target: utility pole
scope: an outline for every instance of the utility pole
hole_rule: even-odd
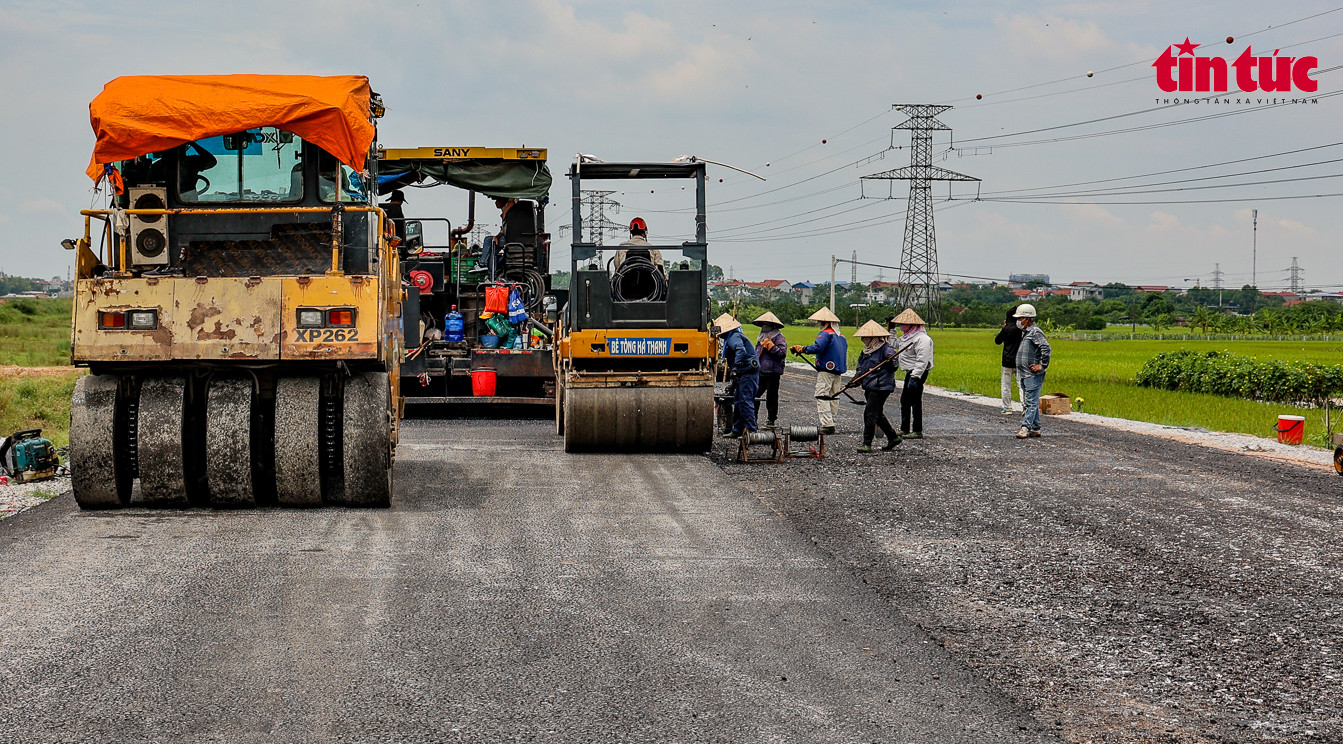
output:
[[[829,292],[830,290],[829,306],[830,310],[834,313],[836,304],[835,293],[836,271],[837,260],[836,256],[832,254],[831,258]]]
[[[1252,286],[1257,290],[1257,217],[1257,209],[1252,209],[1252,216],[1253,233],[1252,244]]]
[[[898,306],[911,307],[922,306],[929,322],[941,325],[939,274],[930,183],[935,180],[979,182],[979,179],[932,165],[932,131],[951,129],[936,118],[941,113],[953,107],[944,105],[916,104],[894,104],[894,108],[909,116],[909,120],[891,130],[895,130],[906,129],[911,131],[911,158],[909,166],[862,177],[862,180],[905,180],[910,181],[905,231],[898,276]]]
[[[1257,209],[1252,209],[1252,223],[1253,229],[1252,236],[1252,285],[1254,293],[1251,300],[1251,315],[1255,312],[1259,292],[1257,282]]]
[[[1302,288],[1300,277],[1301,275],[1301,269],[1298,264],[1298,257],[1292,257],[1292,264],[1289,270],[1290,274],[1290,279],[1291,293],[1299,295]]]

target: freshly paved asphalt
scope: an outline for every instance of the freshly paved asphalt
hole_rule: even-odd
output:
[[[408,421],[398,455],[396,492],[391,510],[124,511],[81,514],[67,494],[0,524],[0,742],[111,741],[195,742],[418,741],[693,742],[1052,742],[1035,723],[854,576],[702,456],[565,455],[546,421]]]

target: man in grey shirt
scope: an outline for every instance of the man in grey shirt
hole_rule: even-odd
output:
[[[1017,375],[1022,389],[1023,416],[1021,428],[1016,434],[1016,438],[1040,437],[1040,419],[1039,400],[1051,354],[1051,347],[1043,332],[1035,323],[1037,313],[1032,304],[1021,304],[1015,311],[1016,324],[1023,332],[1016,358]]]

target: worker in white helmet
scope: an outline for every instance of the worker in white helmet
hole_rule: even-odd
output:
[[[1035,322],[1037,315],[1036,308],[1031,304],[1022,304],[1016,308],[1014,315],[1017,325],[1023,332],[1016,358],[1017,373],[1022,392],[1023,416],[1020,430],[1016,434],[1017,438],[1039,437],[1041,425],[1039,400],[1051,354],[1051,347],[1043,332]]]

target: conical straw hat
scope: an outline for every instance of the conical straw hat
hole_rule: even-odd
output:
[[[820,322],[828,322],[839,323],[840,319],[827,307],[823,307],[810,316],[808,320]]]
[[[782,328],[785,324],[781,321],[771,312],[766,312],[751,322],[756,325],[760,325],[763,323],[770,323],[778,326]]]
[[[855,332],[854,337],[859,338],[886,337],[890,336],[889,332],[874,320],[869,320],[866,324]]]
[[[718,329],[719,336],[741,327],[741,325],[731,314],[724,313],[715,320],[714,324]]]
[[[898,315],[893,318],[891,322],[895,324],[922,325],[926,325],[926,323],[912,308],[907,308]]]

